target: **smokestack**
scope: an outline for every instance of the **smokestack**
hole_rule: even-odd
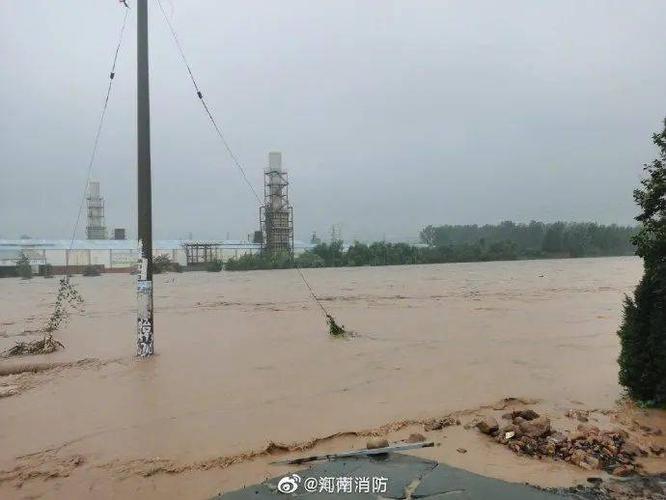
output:
[[[87,217],[88,223],[86,229],[87,240],[100,240],[107,239],[107,235],[104,218],[104,200],[100,195],[100,183],[97,181],[90,181],[88,186],[87,209]]]
[[[269,152],[268,159],[268,166],[264,172],[264,204],[260,210],[260,224],[262,232],[262,245],[264,250],[272,254],[291,254],[293,250],[293,210],[289,203],[288,190],[289,183],[287,171],[282,168],[282,159],[281,152]]]

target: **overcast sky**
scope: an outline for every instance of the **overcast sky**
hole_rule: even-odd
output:
[[[538,1],[236,0],[161,0],[174,23],[204,93],[230,143],[259,193],[269,150],[280,150],[290,175],[297,238],[307,239],[313,230],[328,236],[331,224],[341,224],[345,239],[411,238],[426,224],[494,223],[503,220],[592,220],[604,223],[631,223],[636,211],[631,194],[639,179],[642,163],[656,156],[650,138],[666,114],[666,1]],[[124,12],[116,0],[5,0],[0,3],[0,235],[13,238],[25,233],[37,237],[69,237],[75,220],[112,57]],[[156,238],[242,238],[257,227],[258,205],[204,115],[155,2],[150,0],[150,17],[154,232]],[[127,227],[130,236],[136,235],[136,11],[132,9],[93,175],[102,184],[108,227]]]

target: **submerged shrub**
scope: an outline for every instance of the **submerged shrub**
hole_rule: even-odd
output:
[[[223,267],[223,264],[221,260],[211,260],[213,261],[209,261],[206,265],[206,271],[211,272],[218,272],[222,271]]]
[[[21,279],[31,279],[33,276],[32,268],[30,264],[30,260],[27,254],[23,252],[20,252],[19,258],[16,262],[17,270],[18,274]]]
[[[161,254],[153,259],[153,274],[160,274],[169,271],[172,267],[173,263],[167,254]]]

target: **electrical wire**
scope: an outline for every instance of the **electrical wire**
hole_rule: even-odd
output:
[[[70,242],[68,249],[68,254],[72,249],[80,221],[93,168],[106,114],[108,107],[112,88],[115,76],[117,62],[125,31],[130,10],[125,3],[125,11],[123,19],[118,41],[115,49],[106,93],[102,110],[99,118],[96,132],[91,153],[88,164],[86,176],[80,203]],[[69,259],[67,259],[65,267],[65,279],[68,275]]]
[[[185,65],[198,97],[201,103],[203,108],[230,157],[237,168],[259,204],[261,206],[261,199],[247,176],[245,170],[231,148],[222,131],[214,117],[201,91],[195,78],[174,27],[169,19],[163,6],[161,0],[155,0],[159,7],[183,62]]]
[[[176,31],[163,6],[161,0],[155,0],[160,10],[183,62],[186,68],[195,90],[198,98],[201,103],[204,110],[233,162],[242,175],[245,182],[251,190],[259,205],[262,206],[262,201],[247,176],[245,171],[237,157],[234,153],[216,121],[206,101],[194,75]],[[332,319],[332,317],[323,305],[311,286],[294,260],[295,267],[313,299],[321,309],[328,320]]]

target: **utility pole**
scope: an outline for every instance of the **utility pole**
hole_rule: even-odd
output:
[[[148,35],[148,11],[147,0],[137,0],[137,122],[138,144],[138,231],[139,257],[139,273],[137,285],[137,356],[142,357],[151,356],[154,352],[153,283],[152,254],[152,215],[151,182],[150,125]]]

